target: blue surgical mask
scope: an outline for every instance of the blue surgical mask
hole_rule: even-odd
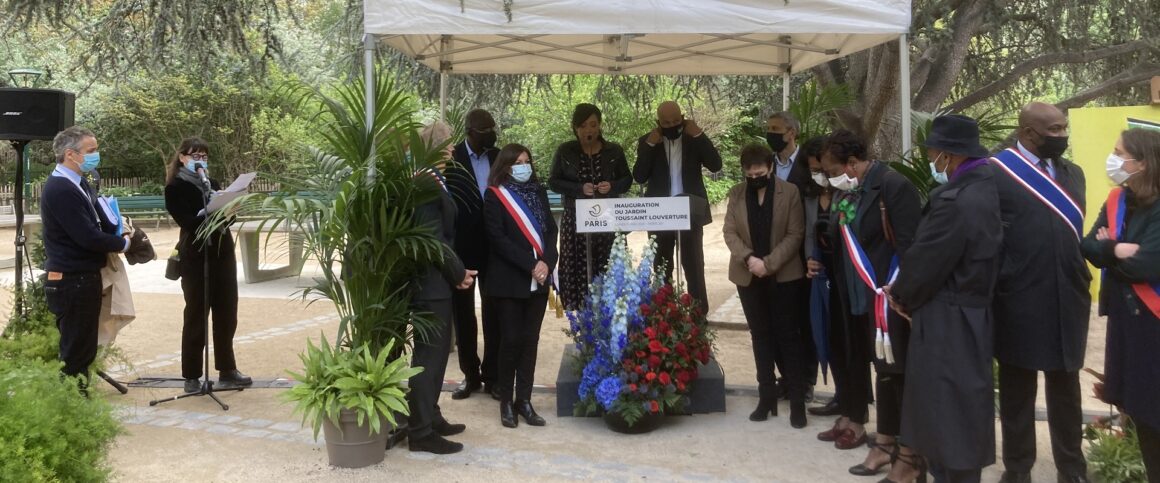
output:
[[[81,171],[86,173],[92,171],[98,167],[100,163],[100,156],[99,152],[91,152],[93,153],[84,154],[83,158],[83,162],[80,167]]]
[[[188,169],[192,172],[196,173],[199,168],[204,170],[208,175],[208,164],[204,161],[192,161],[186,165],[187,169]]]
[[[511,171],[512,176],[515,181],[521,183],[527,182],[531,178],[532,172],[532,166],[529,164],[517,164],[512,166]]]
[[[947,167],[941,173],[937,169],[937,164],[944,154],[940,154],[935,160],[930,163],[930,169],[932,177],[935,183],[940,184],[945,184],[949,182],[949,178],[946,169],[949,169],[949,162]]]

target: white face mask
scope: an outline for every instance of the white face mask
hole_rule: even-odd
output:
[[[517,164],[512,166],[511,171],[512,177],[516,182],[521,183],[527,182],[530,178],[532,174],[532,166],[529,164]]]
[[[844,173],[840,176],[827,179],[831,186],[839,190],[846,191],[851,191],[857,188],[858,184],[857,178],[851,177]]]
[[[935,183],[940,184],[945,184],[949,182],[949,178],[946,171],[949,167],[949,162],[947,167],[941,173],[937,169],[937,165],[945,153],[939,153],[941,154],[929,163],[932,177]]]
[[[1129,173],[1123,169],[1125,159],[1113,153],[1109,155],[1106,161],[1106,171],[1108,176],[1115,184],[1120,185],[1127,181],[1134,173]]]
[[[815,172],[817,173],[812,173],[811,177],[816,184],[822,187],[826,187],[830,186],[829,180],[824,173],[820,172]]]

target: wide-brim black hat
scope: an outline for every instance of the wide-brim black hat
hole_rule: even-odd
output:
[[[933,121],[931,130],[924,142],[924,146],[952,154],[966,156],[973,158],[982,158],[990,155],[989,151],[979,143],[979,124],[972,118],[962,115],[952,114],[936,117]]]

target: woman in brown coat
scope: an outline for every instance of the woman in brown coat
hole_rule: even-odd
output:
[[[791,403],[791,425],[798,429],[806,425],[804,400],[805,386],[800,334],[796,321],[808,301],[797,299],[795,285],[806,275],[800,255],[804,236],[804,214],[797,187],[772,175],[773,154],[766,146],[750,145],[741,150],[740,162],[747,179],[730,190],[723,232],[725,241],[730,251],[729,278],[736,285],[751,334],[759,388],[759,404],[749,419],[762,422],[770,414],[777,415],[774,372],[775,354],[782,354],[782,373],[787,384]]]

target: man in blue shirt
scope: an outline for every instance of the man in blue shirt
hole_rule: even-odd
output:
[[[85,128],[74,125],[57,134],[52,144],[57,166],[45,183],[40,203],[46,259],[44,268],[46,272],[45,293],[47,306],[55,316],[60,335],[60,359],[65,363],[62,373],[72,376],[81,375],[80,388],[85,392],[88,369],[96,357],[98,326],[102,287],[100,271],[106,264],[108,253],[124,252],[129,248],[132,231],[116,236],[117,227],[101,220],[93,191],[81,175],[96,168],[100,160],[97,141],[93,133]]]

